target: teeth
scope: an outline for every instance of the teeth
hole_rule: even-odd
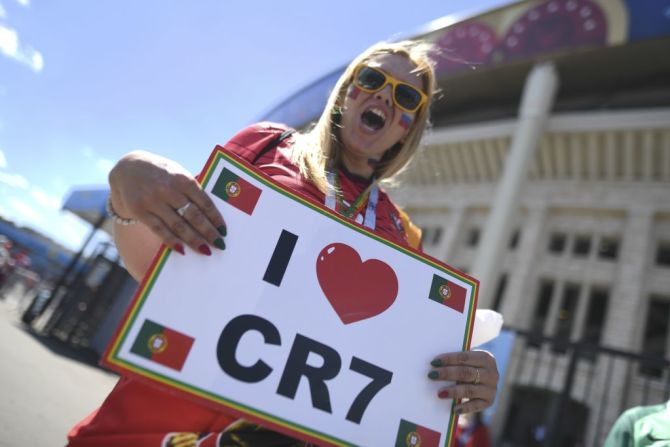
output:
[[[386,121],[386,117],[385,113],[381,110],[377,108],[373,108],[369,110],[372,114],[373,113],[381,118],[384,122]]]

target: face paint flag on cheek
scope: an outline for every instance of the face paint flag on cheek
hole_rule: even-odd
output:
[[[352,86],[349,88],[348,95],[350,98],[355,100],[358,96],[360,94],[360,90],[358,87]]]
[[[402,113],[399,120],[398,124],[405,129],[409,129],[410,126],[412,122],[412,117],[405,113]]]

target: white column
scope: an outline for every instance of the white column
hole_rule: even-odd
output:
[[[651,250],[654,212],[653,208],[641,205],[630,207],[621,245],[618,266],[618,273],[610,291],[609,309],[602,339],[605,345],[616,348],[636,351],[639,347],[639,341],[642,336],[646,315],[642,310],[646,310],[647,291],[645,284],[649,254]]]
[[[548,62],[535,65],[528,76],[524,88],[519,114],[519,121],[505,163],[504,169],[483,234],[483,238],[473,264],[472,275],[480,281],[479,307],[490,307],[503,250],[506,246],[514,216],[518,208],[518,197],[527,174],[529,163],[533,156],[546,121],[553,104],[558,83],[558,76],[552,63]]]
[[[448,225],[444,230],[443,241],[440,247],[439,258],[445,260],[449,263],[454,261],[457,240],[458,236],[461,232],[466,212],[464,205],[460,204],[459,205],[450,207],[450,216]]]
[[[541,244],[544,227],[546,226],[547,210],[544,206],[529,208],[525,223],[521,228],[521,236],[514,270],[509,273],[508,284],[501,310],[506,324],[512,327],[524,329],[529,329],[527,323],[531,317],[531,313],[536,301],[536,297],[531,296],[531,292],[536,289],[536,272],[537,260],[544,256],[543,250],[546,250],[546,245]]]

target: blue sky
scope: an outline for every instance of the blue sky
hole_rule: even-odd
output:
[[[71,248],[78,248],[89,228],[76,217],[59,209],[71,188],[105,184],[108,172],[116,160],[132,149],[146,149],[172,158],[197,173],[212,149],[307,83],[342,65],[372,43],[417,31],[429,22],[449,14],[482,10],[509,2],[505,0],[415,0],[411,2],[393,2],[349,0],[326,2],[311,0],[245,1],[71,0],[0,0],[0,215],[23,225],[33,227]]]

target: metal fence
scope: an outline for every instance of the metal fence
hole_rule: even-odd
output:
[[[113,331],[113,327],[118,321],[136,285],[125,269],[119,263],[118,253],[109,249],[109,244],[101,244],[93,255],[77,268],[73,265],[65,270],[54,286],[42,293],[34,295],[22,315],[22,321],[43,335],[52,336],[76,348],[95,349],[99,354]]]
[[[602,446],[607,434],[617,417],[626,409],[637,406],[662,403],[670,399],[670,360],[661,357],[629,352],[598,345],[570,341],[554,337],[548,337],[522,330],[512,330],[518,335],[508,376],[512,384],[504,390],[508,404],[502,432],[497,444],[501,446],[555,447]]]

